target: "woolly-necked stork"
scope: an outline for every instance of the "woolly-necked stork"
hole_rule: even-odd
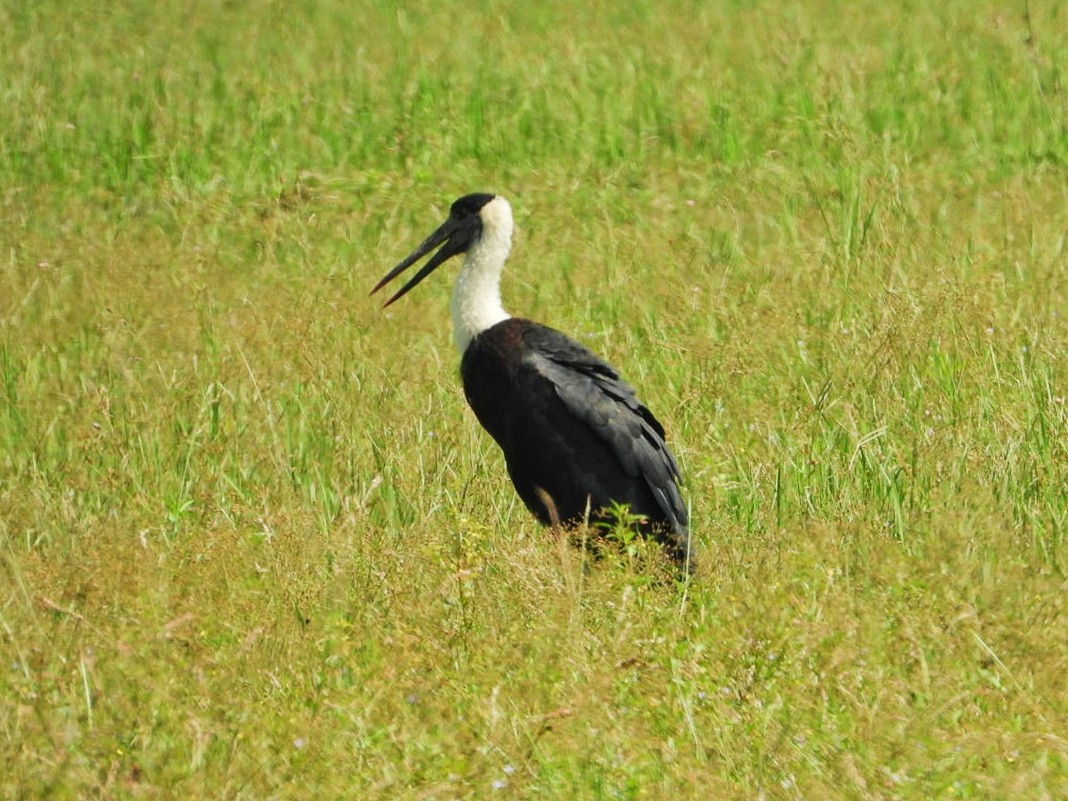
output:
[[[384,305],[393,304],[450,257],[466,253],[451,299],[454,341],[462,356],[461,371],[464,393],[478,420],[503,450],[511,479],[522,501],[542,524],[557,526],[604,519],[614,504],[627,505],[632,515],[641,517],[640,530],[658,539],[679,564],[691,570],[692,560],[687,508],[679,494],[679,470],[660,423],[610,365],[564,334],[535,322],[509,316],[502,307],[498,283],[512,244],[513,218],[508,200],[491,194],[470,194],[453,202],[448,219],[374,287],[372,294],[440,245],[428,262]]]

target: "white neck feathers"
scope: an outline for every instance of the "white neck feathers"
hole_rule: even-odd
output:
[[[482,223],[481,238],[468,249],[463,266],[455,283],[451,303],[454,343],[462,355],[473,338],[483,331],[511,317],[502,308],[499,286],[501,273],[510,250],[513,222],[510,206],[503,197],[497,196],[479,210]]]

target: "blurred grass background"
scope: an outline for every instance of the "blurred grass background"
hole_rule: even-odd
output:
[[[246,2],[66,4],[0,4],[0,698],[0,789],[10,798],[1057,798],[1068,794],[1065,526],[1068,521],[1065,238],[1068,233],[1068,15],[1059,3],[609,2]],[[664,580],[655,554],[636,545],[584,568],[580,552],[559,549],[516,501],[499,454],[464,405],[448,330],[446,271],[384,314],[365,293],[442,218],[451,199],[473,190],[507,194],[520,225],[504,287],[506,307],[573,334],[618,366],[663,421],[684,469],[705,569],[686,589]]]

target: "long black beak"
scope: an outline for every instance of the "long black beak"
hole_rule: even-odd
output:
[[[445,243],[421,269],[384,304],[383,308],[388,307],[407,293],[444,262],[453,256],[463,252],[469,247],[472,232],[458,220],[451,216],[438,228],[413,252],[381,279],[372,290],[370,294],[374,294],[396,277],[440,244]]]

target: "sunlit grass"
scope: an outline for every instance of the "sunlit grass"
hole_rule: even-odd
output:
[[[1068,523],[1068,299],[1066,295],[1068,107],[1063,82],[1068,18],[1058,4],[576,3],[227,3],[9,4],[0,9],[0,605],[0,796],[18,798],[1057,798],[1068,794],[1065,528]],[[513,494],[499,453],[465,408],[447,324],[448,280],[441,276],[383,313],[367,290],[437,223],[455,196],[480,189],[508,194],[520,224],[504,288],[506,307],[572,333],[618,366],[664,423],[684,470],[703,569],[687,587],[676,586],[656,549],[619,535],[596,561],[539,529]]]

